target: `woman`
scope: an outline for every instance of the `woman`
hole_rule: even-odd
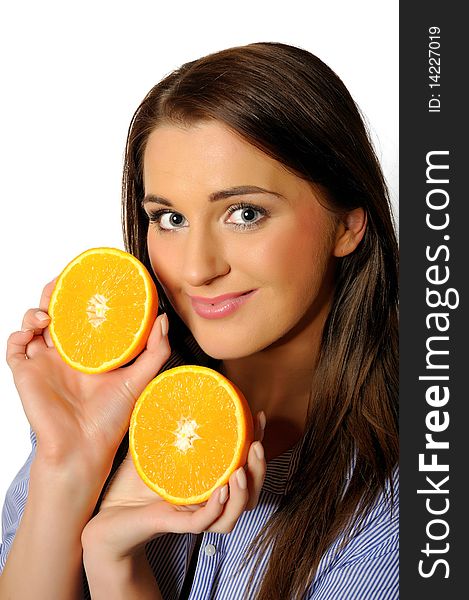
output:
[[[24,316],[23,331],[11,335],[7,356],[37,443],[30,474],[28,499],[0,583],[0,592],[26,598],[33,585],[35,598],[80,597],[82,555],[92,597],[314,599],[397,598],[397,247],[383,177],[356,106],[342,82],[324,63],[304,50],[280,44],[261,43],[223,51],[184,65],[153,88],[136,111],[129,130],[123,184],[124,231],[127,249],[141,259],[155,275],[164,314],[157,318],[145,351],[132,366],[92,378],[68,370],[51,347],[46,310],[52,285],[45,288],[39,314],[33,309]],[[114,473],[125,452],[125,442],[114,456],[125,433],[134,400],[157,371],[182,362],[202,362],[220,370],[245,392],[258,427],[246,467],[231,476],[228,488],[217,490],[205,506],[176,508],[160,500],[141,483],[128,457]]]

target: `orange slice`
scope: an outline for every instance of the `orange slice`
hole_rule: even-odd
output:
[[[139,398],[132,413],[129,435],[129,446],[136,469],[143,481],[162,498],[174,504],[198,504],[207,500],[216,488],[227,483],[230,476],[237,468],[245,464],[250,445],[253,440],[253,421],[250,409],[241,391],[226,378],[214,370],[202,366],[189,365],[173,368],[162,373],[149,383]]]
[[[129,362],[143,350],[157,314],[158,302],[156,287],[148,271],[140,261],[128,253],[114,248],[94,248],[83,252],[68,264],[58,278],[50,300],[49,313],[51,320],[49,328],[52,340],[60,355],[71,367],[86,373],[99,373],[109,371]]]

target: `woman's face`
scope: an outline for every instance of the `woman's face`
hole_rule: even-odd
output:
[[[319,203],[320,192],[218,122],[204,121],[186,128],[170,125],[159,126],[149,137],[144,156],[144,208],[150,219],[147,240],[151,264],[173,307],[189,328],[200,346],[210,356],[220,359],[239,358],[253,354],[308,328],[312,330],[322,327],[330,306],[333,290],[333,258],[339,235],[340,223]]]

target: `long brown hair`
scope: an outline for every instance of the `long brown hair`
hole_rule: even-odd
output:
[[[344,84],[331,69],[318,58],[303,49],[276,43],[260,43],[225,50],[186,64],[163,79],[149,92],[135,113],[129,130],[123,181],[123,219],[126,247],[151,269],[146,246],[147,220],[140,206],[144,193],[142,164],[146,141],[152,130],[163,121],[189,125],[199,120],[218,119],[303,179],[320,184],[328,190],[331,208],[339,214],[363,206],[367,216],[367,228],[364,238],[354,252],[338,261],[333,305],[324,328],[318,363],[312,382],[311,399],[298,469],[279,507],[250,548],[258,556],[267,551],[272,553],[256,597],[260,600],[302,597],[313,579],[322,555],[341,534],[346,541],[357,528],[390,477],[398,461],[398,372],[397,305],[398,300],[397,245],[385,182],[359,111]],[[184,354],[183,336],[188,334],[159,287],[163,310],[170,312],[173,344]],[[346,483],[353,463],[352,479]]]

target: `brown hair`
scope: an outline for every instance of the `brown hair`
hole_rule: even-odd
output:
[[[310,405],[299,465],[280,506],[250,547],[259,557],[266,551],[272,552],[257,595],[257,599],[300,598],[310,585],[322,556],[340,534],[347,540],[357,529],[398,462],[397,245],[385,182],[360,114],[344,83],[319,59],[303,49],[276,43],[261,43],[225,50],[186,64],[163,79],[147,95],[133,116],[128,136],[123,183],[123,223],[127,249],[141,259],[151,271],[146,245],[147,221],[140,204],[144,194],[142,161],[147,139],[152,130],[164,121],[187,124],[212,118],[224,123],[251,143],[301,177],[326,187],[332,210],[340,213],[362,206],[367,214],[367,231],[356,251],[338,261],[333,305],[324,328],[318,364],[313,379]],[[181,340],[186,331],[159,288],[163,308],[172,318],[173,342],[184,353]],[[350,481],[346,484],[352,463],[354,467]]]

